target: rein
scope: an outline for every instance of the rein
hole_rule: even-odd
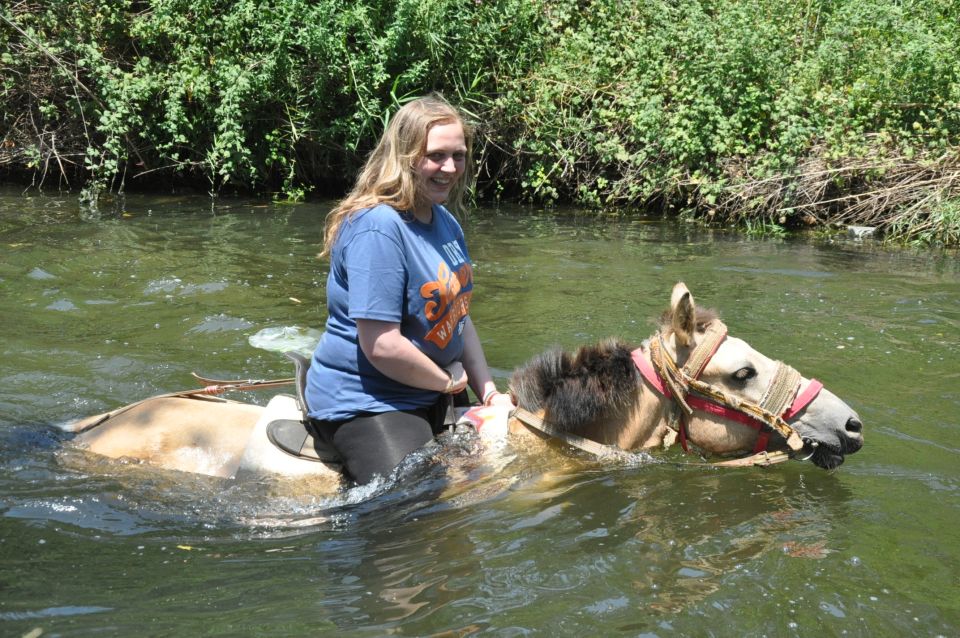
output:
[[[647,463],[650,459],[622,449],[616,446],[602,444],[575,434],[560,431],[545,423],[541,417],[522,408],[513,409],[510,416],[518,420],[525,425],[550,437],[558,439],[571,446],[586,452],[602,460],[608,459],[628,461],[640,459]],[[780,451],[770,453],[763,451],[746,457],[724,461],[708,463],[688,462],[682,464],[709,467],[738,467],[769,466],[790,460],[790,455]]]
[[[510,416],[517,419],[526,425],[552,438],[558,439],[573,447],[589,453],[601,459],[612,458],[627,459],[635,457],[633,453],[623,450],[616,446],[606,445],[578,435],[559,430],[544,422],[543,417],[518,407],[511,411]]]
[[[277,387],[295,384],[297,378],[289,378],[266,380],[249,379],[245,380],[220,380],[203,377],[195,373],[190,374],[200,382],[205,384],[205,387],[198,389],[173,393],[174,396],[216,396],[231,391],[245,391]]]

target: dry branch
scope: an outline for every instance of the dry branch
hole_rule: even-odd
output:
[[[913,214],[924,207],[960,197],[960,148],[952,148],[936,156],[932,153],[912,157],[891,153],[885,148],[878,147],[872,159],[854,158],[827,161],[823,148],[816,148],[793,170],[777,174],[753,177],[753,167],[733,162],[724,168],[730,182],[714,207],[717,214],[726,219],[761,218],[783,224],[851,224],[875,226],[883,228],[895,223],[905,213]]]

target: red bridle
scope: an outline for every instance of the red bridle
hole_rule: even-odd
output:
[[[801,449],[803,444],[798,435],[788,422],[813,401],[824,385],[812,378],[804,391],[799,393],[800,374],[781,362],[761,402],[757,404],[742,401],[718,388],[700,381],[699,377],[726,337],[726,327],[718,320],[713,322],[702,340],[691,353],[682,369],[665,352],[659,332],[650,340],[651,360],[646,357],[643,347],[632,351],[632,359],[643,377],[657,393],[673,400],[680,409],[677,431],[682,448],[688,452],[686,421],[694,409],[737,422],[757,430],[758,435],[754,448],[755,453],[766,451],[772,431],[777,430],[795,452]]]

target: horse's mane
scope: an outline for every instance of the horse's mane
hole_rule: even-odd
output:
[[[617,339],[607,339],[595,345],[582,346],[573,354],[554,348],[534,357],[527,364],[515,371],[511,379],[510,388],[518,406],[532,412],[544,410],[544,419],[550,425],[564,432],[576,432],[614,410],[630,404],[639,382],[639,376],[631,356],[633,347]]]
[[[608,338],[594,345],[582,346],[573,354],[554,348],[534,357],[512,375],[510,389],[518,406],[533,413],[543,410],[546,424],[562,431],[575,433],[633,404],[641,378],[630,353],[637,347],[615,338]],[[719,316],[715,311],[696,307],[696,330],[702,330]],[[669,311],[660,319],[660,330],[665,336],[671,333]]]

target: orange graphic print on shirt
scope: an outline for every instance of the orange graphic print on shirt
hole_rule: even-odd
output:
[[[437,279],[421,286],[420,293],[422,297],[429,300],[425,305],[425,314],[428,321],[435,322],[432,329],[424,337],[442,349],[446,347],[453,335],[458,323],[468,314],[472,290],[462,291],[472,284],[472,266],[466,262],[455,272],[451,271],[446,262],[442,261],[438,264]]]

